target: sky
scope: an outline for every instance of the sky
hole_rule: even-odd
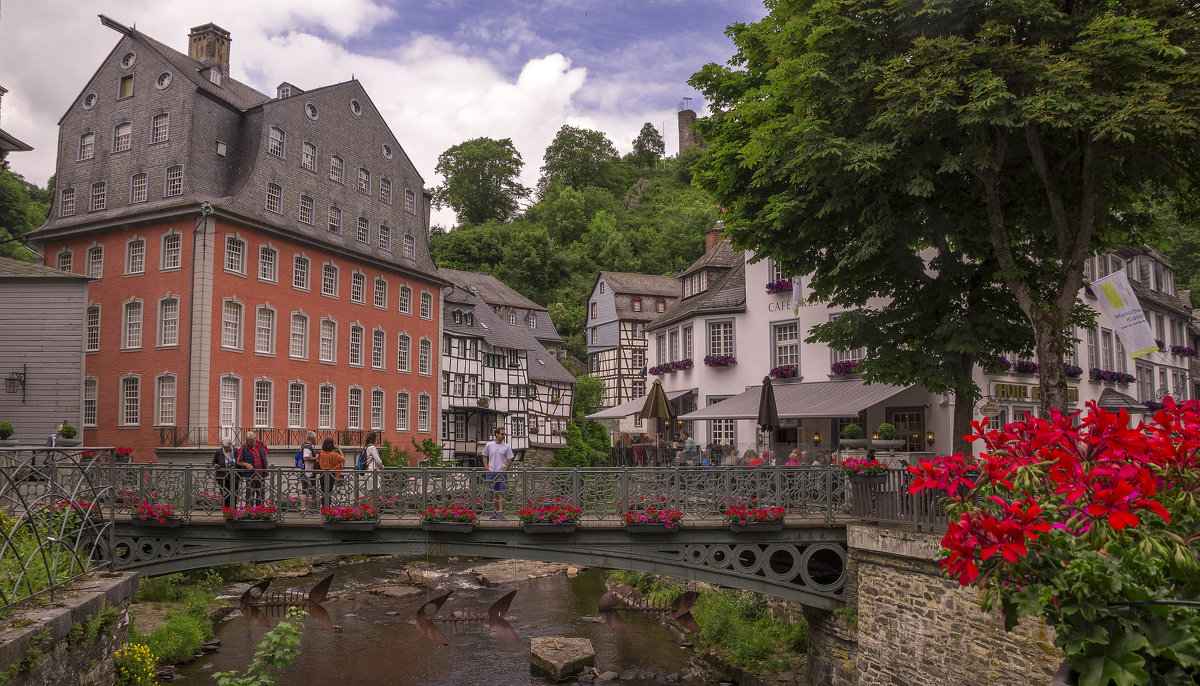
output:
[[[100,24],[99,13],[131,26],[186,54],[189,28],[211,22],[231,32],[231,76],[271,95],[283,80],[307,89],[358,78],[431,189],[442,181],[433,173],[438,155],[453,145],[478,137],[511,138],[525,161],[522,183],[535,186],[546,146],[563,124],[603,131],[622,154],[628,152],[643,123],[651,122],[662,132],[668,156],[677,153],[676,111],[685,104],[703,116],[706,111],[701,95],[686,82],[704,63],[726,63],[735,49],[723,30],[731,23],[757,21],[766,14],[760,0],[432,0],[417,2],[394,0],[211,0],[201,3],[154,0],[7,0],[0,5],[0,86],[8,89],[0,111],[0,127],[36,149],[8,156],[12,170],[43,187],[54,170],[58,122],[121,36]],[[434,211],[433,224],[449,227],[455,223],[452,211]]]

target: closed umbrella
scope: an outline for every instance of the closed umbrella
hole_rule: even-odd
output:
[[[661,420],[667,420],[667,426],[670,426],[670,422],[675,419],[676,414],[668,399],[659,379],[656,379],[653,384],[638,417],[644,419],[660,419],[659,428],[660,435],[662,428]]]
[[[765,376],[763,382],[760,394],[757,423],[767,434],[767,449],[769,452],[771,445],[771,433],[781,427],[771,377]]]

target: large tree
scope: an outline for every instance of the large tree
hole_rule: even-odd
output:
[[[629,183],[629,175],[613,144],[603,132],[599,131],[563,125],[545,150],[541,177],[538,184],[539,197],[545,197],[554,186],[561,185],[581,189],[587,186],[596,186],[616,193],[623,192]]]
[[[51,196],[45,191],[25,181],[20,175],[5,169],[0,169],[0,256],[30,262],[37,261],[38,256],[20,240],[25,234],[41,225],[46,219],[50,206]]]
[[[777,0],[761,22],[728,28],[738,48],[729,69],[710,64],[693,77],[715,110],[699,127],[710,146],[697,180],[730,209],[729,231],[737,245],[754,248],[797,271],[828,279],[832,290],[889,242],[905,253],[943,240],[986,280],[1003,284],[1032,326],[1041,369],[1043,407],[1066,407],[1065,338],[1076,309],[1086,256],[1096,249],[1145,239],[1145,227],[1122,219],[1145,196],[1183,200],[1198,168],[1195,138],[1200,102],[1196,11],[1169,0],[1134,0],[1122,3],[1032,0],[998,2],[847,0],[836,3],[812,0]],[[803,236],[810,231],[842,232],[842,240],[815,249]],[[899,240],[904,226],[929,232],[926,239]]]
[[[523,167],[522,157],[509,138],[498,140],[482,137],[463,142],[448,149],[439,156],[435,171],[444,178],[443,183],[434,189],[434,202],[439,207],[449,206],[456,213],[460,224],[477,224],[490,220],[504,222],[514,217],[519,209],[519,201],[530,194],[530,190],[519,183],[518,179]]]
[[[662,137],[658,131],[651,123],[646,122],[633,142],[633,160],[640,167],[653,168],[663,155],[666,148]]]

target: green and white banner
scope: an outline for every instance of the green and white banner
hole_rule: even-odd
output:
[[[1097,295],[1101,311],[1108,316],[1130,357],[1137,358],[1159,350],[1152,328],[1140,306],[1124,271],[1117,271],[1091,283],[1091,287]]]

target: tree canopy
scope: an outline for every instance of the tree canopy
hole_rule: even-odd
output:
[[[434,201],[438,207],[450,207],[455,212],[460,223],[478,224],[490,220],[503,222],[513,218],[519,210],[519,201],[530,194],[530,190],[518,182],[524,164],[521,156],[509,138],[498,140],[482,137],[463,142],[448,149],[439,156],[435,171],[444,177],[443,183],[434,189]]]
[[[632,157],[634,162],[640,167],[653,168],[663,155],[666,146],[658,130],[651,123],[646,122],[633,142],[633,150]]]
[[[621,192],[633,181],[612,142],[603,132],[563,125],[545,150],[541,177],[538,184],[539,197],[543,197],[557,184],[579,189],[589,186],[596,186],[614,193]]]
[[[902,262],[922,250],[934,250],[979,275],[982,284],[1001,283],[1032,325],[1042,374],[1044,406],[1065,407],[1064,338],[1076,312],[1085,259],[1096,249],[1145,240],[1153,231],[1123,219],[1147,196],[1184,203],[1198,168],[1194,134],[1200,109],[1196,12],[1169,0],[1136,0],[1125,3],[1052,3],[1041,0],[984,3],[853,0],[839,3],[777,0],[763,21],[728,28],[738,50],[727,67],[710,64],[692,77],[715,111],[698,125],[710,147],[697,168],[697,181],[730,210],[726,229],[737,247],[750,247],[795,273],[812,273],[819,294],[833,296],[851,282],[859,295],[844,294],[847,302],[861,298],[863,271],[889,253]]]
[[[0,169],[0,256],[35,263],[39,257],[33,251],[26,247],[17,239],[43,224],[50,209],[52,191],[41,189],[25,181],[20,175],[5,169]]]

